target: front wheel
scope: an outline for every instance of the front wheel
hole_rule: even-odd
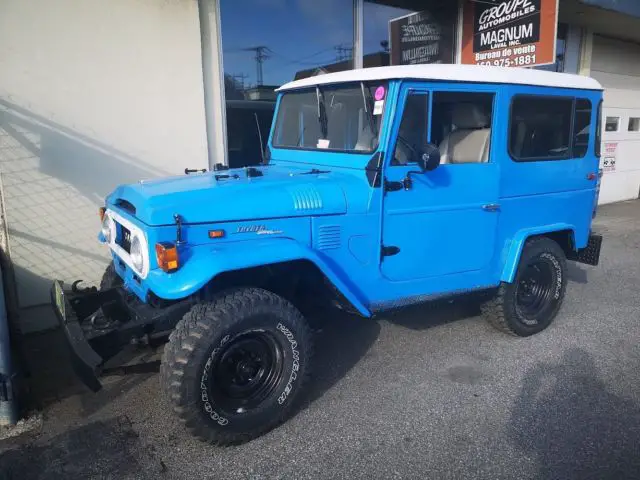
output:
[[[566,260],[563,250],[555,241],[545,237],[539,237],[527,241],[523,249],[514,282],[502,284],[494,298],[483,305],[483,314],[491,325],[505,333],[525,337],[540,332],[549,326],[556,316],[564,299],[567,282],[566,267]]]
[[[283,298],[265,290],[249,288],[234,291],[223,295],[213,301],[196,305],[179,322],[165,347],[161,370],[161,379],[177,414],[194,435],[211,443],[220,445],[235,444],[247,441],[273,428],[285,419],[302,390],[310,370],[311,336],[305,320],[297,309]]]

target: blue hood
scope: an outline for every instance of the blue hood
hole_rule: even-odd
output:
[[[195,174],[145,181],[135,184],[118,186],[107,198],[107,205],[124,209],[146,224],[152,226],[174,224],[174,214],[179,214],[185,223],[205,223],[255,219],[317,215],[345,214],[347,205],[344,191],[335,176],[345,177],[337,173],[308,174],[311,166],[303,169],[272,165],[258,168],[264,175],[251,177],[242,169]]]

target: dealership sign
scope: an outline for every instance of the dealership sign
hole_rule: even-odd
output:
[[[419,12],[389,20],[390,60],[391,65],[401,65],[435,63],[453,63],[453,43],[455,22],[454,18],[455,10],[451,9],[439,9],[437,16],[426,11]]]
[[[464,3],[462,37],[462,63],[468,64],[491,65],[513,67],[522,67],[556,63],[557,11],[557,0],[486,0],[478,1],[468,0]]]

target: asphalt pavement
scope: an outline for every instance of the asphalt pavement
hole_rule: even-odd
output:
[[[30,337],[28,349],[35,382],[34,393],[43,411],[43,428],[17,439],[0,442],[0,479],[147,478],[252,478],[340,478],[529,479],[640,478],[640,200],[600,208],[595,227],[606,235],[599,267],[571,264],[566,302],[554,324],[541,334],[525,339],[513,338],[495,331],[479,317],[476,305],[464,303],[445,304],[436,308],[413,308],[376,321],[332,314],[318,334],[316,365],[309,392],[292,419],[264,436],[239,447],[213,448],[190,437],[174,418],[158,386],[157,353],[143,353],[145,365],[130,368],[126,376],[114,371],[99,394],[88,393],[70,376],[66,357],[58,351],[59,331]]]

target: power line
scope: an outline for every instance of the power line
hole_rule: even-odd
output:
[[[328,52],[334,50],[335,47],[332,46],[318,51],[308,55],[301,57],[297,59],[292,59],[270,49],[269,50],[272,54],[281,58],[288,61],[288,63],[295,63],[305,65],[314,65],[318,62],[304,62],[307,60],[323,53]]]

